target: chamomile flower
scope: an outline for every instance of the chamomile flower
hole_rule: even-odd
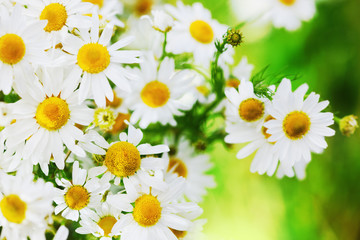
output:
[[[252,153],[256,152],[251,164],[250,171],[254,173],[254,172],[258,172],[259,174],[263,174],[266,172],[269,176],[273,175],[278,165],[279,159],[278,153],[275,150],[273,142],[269,142],[268,139],[271,135],[267,133],[267,129],[263,125],[264,123],[273,119],[273,116],[268,115],[262,119],[261,128],[250,127],[241,123],[235,123],[227,122],[226,131],[228,135],[225,138],[225,142],[232,144],[246,143],[246,146],[242,147],[239,151],[236,156],[239,160],[247,157]]]
[[[83,2],[87,2],[91,3],[97,7],[100,19],[100,27],[105,26],[110,22],[116,26],[119,27],[124,27],[124,23],[117,17],[117,15],[121,15],[123,12],[123,3],[117,0],[82,0]]]
[[[315,7],[315,0],[271,0],[271,6],[269,11],[265,15],[270,18],[273,23],[275,27],[279,28],[283,27],[291,31],[300,28],[302,21],[308,21],[313,18],[316,10]]]
[[[172,179],[177,177],[181,177],[185,178],[185,185],[184,194],[185,198],[193,202],[201,202],[203,198],[206,194],[208,188],[213,188],[216,184],[212,175],[206,174],[214,165],[210,162],[210,156],[206,154],[196,154],[194,150],[190,145],[189,142],[184,139],[180,139],[180,142],[175,154],[168,157],[166,163],[167,173],[165,177],[166,180]]]
[[[166,6],[168,11],[176,20],[173,28],[168,34],[168,38],[167,51],[177,54],[188,52],[193,52],[195,64],[208,68],[216,50],[214,43],[216,39],[222,39],[222,37],[226,32],[228,27],[217,22],[216,20],[212,19],[210,11],[204,8],[201,3],[195,3],[191,6],[185,6],[182,2],[178,1],[176,7],[169,5]],[[233,49],[229,48],[226,52],[221,55],[218,62],[221,64],[225,62],[232,63],[233,59],[232,60]]]
[[[301,85],[296,91],[292,92],[291,87],[291,82],[287,79],[283,79],[277,90],[271,105],[268,109],[269,113],[274,119],[267,122],[263,125],[267,128],[267,133],[271,135],[268,139],[271,142],[275,142],[275,150],[279,153],[280,161],[285,168],[289,168],[302,159],[306,162],[311,161],[311,152],[320,153],[328,146],[324,138],[326,136],[333,136],[336,132],[327,126],[334,124],[333,114],[329,112],[320,112],[328,106],[329,102],[325,101],[319,102],[319,95],[312,93],[304,100],[304,97],[308,89],[307,84]]]
[[[93,111],[84,104],[79,104],[77,93],[73,91],[76,87],[76,76],[71,72],[68,74],[59,68],[49,69],[40,71],[37,74],[42,83],[36,80],[31,84],[27,84],[24,91],[19,92],[21,99],[13,104],[13,112],[16,122],[6,127],[2,132],[4,138],[7,151],[17,151],[17,147],[23,145],[22,158],[29,160],[34,164],[40,163],[41,170],[47,175],[49,162],[52,155],[58,168],[63,169],[65,156],[64,151],[64,145],[74,153],[80,156],[85,156],[84,150],[76,145],[76,141],[82,140],[83,132],[74,125],[77,124],[88,126],[93,119]]]
[[[152,19],[151,17],[147,15],[142,17],[142,19],[147,19],[155,30],[165,33],[165,32],[169,32],[172,28],[174,24],[174,20],[172,17],[162,10],[154,10],[150,13],[152,13]]]
[[[100,107],[105,107],[106,103],[106,98],[111,101],[113,100],[113,92],[108,79],[123,90],[130,91],[130,85],[126,77],[129,76],[128,72],[123,68],[121,64],[130,64],[139,62],[140,51],[118,50],[131,42],[133,38],[129,37],[122,39],[111,45],[109,45],[113,31],[113,25],[109,24],[105,27],[99,38],[99,19],[97,15],[93,14],[93,24],[90,32],[80,31],[80,38],[70,34],[65,40],[63,49],[70,54],[66,58],[68,64],[73,64],[79,77],[82,75],[82,78],[79,90],[79,100],[81,101],[89,97],[91,92],[96,104]]]
[[[152,146],[149,144],[139,144],[142,139],[143,135],[142,131],[133,127],[131,124],[129,126],[127,135],[124,131],[120,135],[120,141],[112,143],[106,152],[105,158],[103,162],[103,166],[91,168],[89,171],[90,176],[97,176],[104,173],[111,176],[111,180],[115,178],[115,185],[119,185],[122,179],[125,184],[130,181],[142,182],[142,183],[158,189],[163,189],[167,187],[160,175],[160,177],[157,172],[161,171],[164,167],[163,159],[152,156],[155,154],[161,154],[170,150],[166,145],[160,145]]]
[[[176,123],[173,115],[180,115],[184,114],[178,110],[188,110],[191,106],[186,105],[181,102],[181,98],[193,87],[192,82],[193,75],[188,70],[175,71],[175,63],[173,58],[165,58],[161,63],[158,70],[158,64],[152,56],[148,55],[140,65],[140,69],[134,68],[132,70],[133,75],[135,76],[132,94],[126,99],[128,105],[133,112],[130,118],[130,122],[134,124],[140,120],[139,125],[141,128],[145,128],[151,123],[159,122],[163,125],[169,124],[175,127]]]
[[[47,60],[45,52],[50,46],[42,29],[46,23],[45,21],[39,21],[35,23],[29,23],[28,19],[23,14],[23,10],[20,5],[16,5],[11,14],[5,12],[0,15],[0,88],[5,94],[9,94],[14,84],[22,85],[25,79],[32,75],[34,70],[32,64],[46,64]]]
[[[45,233],[48,223],[47,217],[53,212],[52,202],[54,195],[54,188],[51,183],[45,183],[42,179],[38,179],[37,182],[33,182],[33,175],[25,175],[18,172],[16,176],[7,175],[3,173],[0,174],[0,225],[2,229],[0,238],[23,240],[27,240],[29,236],[32,239],[45,239]]]
[[[122,215],[121,211],[111,206],[106,202],[104,202],[98,207],[93,211],[88,212],[87,214],[81,215],[80,223],[81,227],[77,228],[76,232],[80,234],[92,234],[101,240],[111,240],[114,235],[114,237],[120,235],[120,232],[116,232],[112,230],[114,225],[117,223]]]
[[[169,188],[165,191],[157,191],[148,187],[144,187],[140,188],[139,185],[127,185],[126,188],[127,193],[125,198],[131,203],[133,203],[128,211],[133,213],[125,214],[112,228],[121,231],[121,238],[124,240],[145,240],[156,239],[163,240],[176,239],[175,235],[170,229],[170,228],[177,231],[186,231],[190,229],[192,225],[192,222],[186,218],[181,216],[181,213],[198,212],[201,210],[195,203],[177,203],[182,194],[184,186],[184,178],[177,178],[169,183]],[[108,202],[115,207],[117,207],[119,201],[123,201],[124,197],[122,193],[117,195],[109,196]]]
[[[89,3],[85,3],[80,0],[20,0],[20,4],[21,3],[27,7],[26,14],[27,15],[32,18],[35,22],[39,20],[47,20],[47,24],[43,28],[44,30],[50,38],[53,46],[57,44],[62,41],[66,33],[69,31],[71,32],[74,28],[90,28],[91,24],[91,20],[89,16],[92,5]]]
[[[73,165],[72,174],[72,178],[71,182],[65,179],[56,179],[56,183],[60,186],[64,188],[64,190],[56,189],[56,196],[54,200],[57,205],[55,208],[55,215],[62,211],[62,216],[70,220],[78,221],[79,217],[79,214],[89,214],[90,209],[99,206],[104,193],[110,186],[109,180],[105,176],[101,179],[95,178],[89,178],[86,170],[79,167],[79,162],[75,161]]]
[[[252,82],[248,81],[241,81],[239,86],[238,91],[234,88],[225,88],[225,94],[228,100],[226,111],[226,116],[227,120],[234,123],[239,122],[245,124],[249,126],[254,125],[258,125],[261,121],[264,116],[265,112],[265,106],[269,100],[260,98],[255,95]]]
[[[232,73],[237,80],[238,78],[238,84],[233,83],[232,85],[229,79],[226,83],[226,85],[229,87],[233,87],[237,88],[240,83],[240,81],[249,81],[251,76],[251,74],[254,68],[254,65],[248,63],[248,60],[246,56],[244,56],[241,60],[238,65],[233,68]]]

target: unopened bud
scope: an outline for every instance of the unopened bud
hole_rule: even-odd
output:
[[[243,37],[241,32],[240,34],[240,30],[230,29],[227,32],[226,39],[227,43],[235,47],[239,45],[243,42]]]
[[[340,130],[342,134],[348,137],[354,134],[354,133],[359,126],[358,125],[357,119],[358,117],[353,115],[349,115],[344,117],[340,120],[339,126],[340,124]]]

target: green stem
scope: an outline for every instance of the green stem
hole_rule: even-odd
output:
[[[167,41],[167,32],[164,32],[164,40],[163,44],[162,55],[160,59],[161,62],[167,55],[166,49]]]

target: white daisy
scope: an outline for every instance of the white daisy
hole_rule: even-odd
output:
[[[193,202],[201,202],[206,194],[208,188],[213,188],[217,185],[214,180],[214,176],[206,174],[214,165],[210,162],[210,156],[206,154],[196,154],[193,147],[191,147],[189,142],[183,138],[179,140],[179,144],[176,149],[175,154],[168,157],[166,157],[166,163],[167,173],[165,177],[166,181],[177,177],[181,177],[185,178],[185,185],[184,194],[185,198]]]
[[[291,87],[291,82],[287,79],[283,79],[277,90],[271,105],[268,109],[269,114],[276,119],[267,122],[263,125],[268,128],[267,133],[271,135],[268,140],[275,143],[275,149],[278,151],[281,162],[285,168],[289,168],[302,159],[306,162],[311,161],[311,152],[319,153],[328,146],[324,138],[326,136],[333,136],[336,132],[328,126],[333,124],[333,114],[329,112],[320,112],[328,106],[329,102],[325,101],[319,102],[319,95],[312,93],[304,100],[304,97],[308,89],[308,84],[301,85],[296,91],[292,92]]]
[[[90,28],[91,24],[91,20],[89,16],[92,5],[89,3],[84,3],[80,0],[20,0],[20,4],[21,3],[26,6],[26,14],[30,17],[36,22],[40,19],[41,20],[47,20],[47,24],[43,28],[47,34],[50,38],[53,46],[54,46],[63,40],[64,37],[67,32],[71,32],[75,28]]]
[[[93,211],[88,212],[86,215],[81,215],[80,223],[81,227],[77,228],[76,232],[80,234],[92,234],[101,240],[110,240],[114,237],[120,235],[120,232],[113,231],[113,226],[118,222],[122,215],[121,211],[111,206],[106,202],[104,202],[98,207]]]
[[[265,105],[267,104],[268,100],[264,98],[260,98],[255,95],[252,82],[248,81],[241,81],[239,86],[238,91],[234,88],[225,88],[225,94],[228,100],[226,108],[226,120],[234,123],[238,122],[250,126],[258,125],[264,117],[265,111]]]
[[[170,150],[166,145],[160,145],[152,146],[149,144],[139,144],[142,139],[143,135],[142,131],[133,127],[133,126],[129,124],[128,133],[123,132],[119,135],[121,141],[112,143],[107,150],[103,164],[103,166],[91,168],[89,171],[90,176],[97,176],[101,174],[106,173],[105,175],[111,175],[111,179],[115,178],[115,185],[119,185],[122,179],[125,184],[130,181],[140,182],[158,189],[166,189],[167,185],[163,181],[163,176],[160,174],[164,167],[163,159],[152,156],[155,154],[161,154]]]
[[[36,183],[33,180],[34,175],[25,175],[18,172],[16,176],[7,175],[3,173],[0,174],[0,225],[2,229],[0,238],[23,240],[27,240],[29,236],[32,239],[45,239],[45,233],[48,223],[48,219],[53,211],[52,201],[54,196],[54,188],[51,183],[45,183],[42,179],[38,179]]]
[[[152,19],[151,17],[147,15],[142,17],[142,19],[147,19],[155,30],[165,33],[165,32],[169,32],[172,28],[174,24],[174,19],[164,11],[162,10],[155,10],[151,11],[152,15]]]
[[[201,3],[195,3],[191,6],[185,6],[182,2],[178,1],[176,7],[169,5],[165,7],[171,15],[176,19],[175,24],[171,31],[168,34],[168,38],[167,51],[177,54],[188,52],[193,53],[195,62],[195,64],[208,68],[216,50],[215,45],[215,39],[222,39],[228,28],[227,26],[218,23],[216,20],[212,19],[210,11],[204,8]],[[220,56],[219,61],[220,66],[225,62],[230,64],[233,62],[232,55],[234,52],[232,48],[230,48]]]
[[[10,125],[10,124],[13,119],[11,109],[12,104],[7,103],[3,102],[0,102],[0,129],[5,127],[6,126]]]
[[[183,213],[201,212],[201,209],[195,203],[178,203],[177,201],[183,193],[185,180],[182,178],[177,178],[169,183],[169,188],[164,192],[157,191],[148,187],[139,188],[139,185],[125,185],[127,194],[120,194],[109,196],[108,202],[115,207],[117,207],[119,202],[124,200],[124,198],[128,199],[129,203],[133,203],[127,211],[132,213],[125,214],[114,226],[115,229],[121,231],[121,238],[124,240],[149,240],[153,239],[164,240],[176,240],[176,237],[170,228],[178,231],[186,231],[190,229],[192,225],[191,221],[180,215]]]
[[[249,81],[251,76],[251,74],[254,68],[254,65],[248,63],[248,60],[246,56],[243,56],[241,60],[238,65],[233,68],[232,73],[239,81]],[[230,85],[227,81],[226,85],[228,86]],[[233,87],[237,88],[238,86],[240,84],[237,84],[238,85]]]
[[[283,27],[291,31],[300,28],[302,21],[308,21],[312,19],[315,14],[316,10],[315,5],[315,0],[271,0],[270,7],[269,11],[265,13],[265,18],[269,18],[273,23],[275,27],[279,28]]]
[[[0,88],[5,94],[9,94],[14,83],[20,86],[23,84],[24,80],[33,75],[33,68],[31,64],[46,64],[48,60],[44,50],[49,48],[50,44],[46,39],[46,37],[42,29],[46,23],[45,21],[39,21],[35,23],[29,23],[28,19],[23,14],[23,8],[17,4],[11,14],[5,12],[0,15]]]
[[[130,91],[130,85],[126,77],[130,77],[127,71],[123,68],[121,64],[130,64],[139,62],[140,51],[118,50],[131,42],[133,38],[129,37],[122,39],[111,45],[109,45],[113,31],[113,25],[108,24],[99,37],[99,19],[97,15],[93,14],[93,24],[90,33],[86,31],[80,31],[80,38],[69,34],[65,40],[63,46],[63,50],[71,54],[65,57],[67,64],[74,64],[74,69],[79,77],[82,73],[82,78],[79,90],[79,100],[81,101],[87,98],[91,92],[96,104],[100,107],[105,107],[106,103],[106,98],[113,101],[113,92],[108,80],[109,79],[123,90]]]
[[[63,169],[65,156],[63,147],[63,143],[71,151],[80,156],[85,156],[84,150],[76,145],[76,141],[82,140],[83,132],[75,126],[76,123],[87,126],[91,123],[93,115],[93,111],[84,104],[79,104],[77,93],[73,91],[77,87],[76,82],[76,77],[71,71],[67,76],[62,69],[54,68],[41,71],[37,73],[42,83],[35,81],[32,85],[28,84],[22,88],[24,91],[19,92],[21,99],[13,104],[13,115],[16,122],[6,127],[2,132],[6,147],[10,155],[18,151],[17,147],[23,145],[22,157],[26,160],[30,159],[33,164],[39,163],[41,168],[46,175],[51,155],[52,156],[58,168]]]
[[[173,58],[165,58],[161,63],[158,70],[158,64],[150,53],[140,65],[140,69],[136,68],[131,69],[134,76],[134,82],[132,92],[126,100],[128,105],[133,112],[130,118],[131,123],[135,124],[140,120],[139,125],[141,128],[145,128],[151,123],[159,122],[163,125],[170,124],[174,126],[177,125],[173,115],[182,115],[183,113],[179,111],[191,108],[191,106],[187,106],[180,101],[183,96],[194,87],[192,84],[193,75],[187,70],[175,71],[175,63]]]
[[[79,218],[79,214],[89,214],[90,209],[99,206],[103,196],[104,192],[110,188],[109,178],[103,177],[102,179],[94,178],[89,178],[87,171],[84,169],[79,168],[79,162],[75,161],[73,165],[72,174],[72,178],[71,182],[65,179],[55,179],[58,185],[65,188],[62,190],[56,188],[56,196],[54,200],[57,205],[55,208],[55,215],[62,211],[62,216],[66,218],[77,222]]]
[[[98,11],[100,19],[100,26],[106,26],[109,22],[113,24],[118,27],[122,27],[126,26],[124,24],[117,16],[122,14],[123,12],[123,3],[117,0],[82,0],[83,2],[87,2],[91,3],[96,7],[98,8]]]

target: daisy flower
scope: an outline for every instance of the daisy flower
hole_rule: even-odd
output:
[[[167,159],[166,163],[167,173],[165,177],[166,181],[177,177],[181,177],[185,178],[185,183],[184,196],[192,202],[201,202],[206,194],[207,192],[207,188],[214,188],[216,184],[212,175],[206,174],[214,165],[210,162],[210,156],[206,154],[196,154],[193,147],[192,149],[189,142],[184,139],[180,139],[180,142],[178,146],[174,155],[170,155]]]
[[[218,23],[216,20],[212,19],[210,11],[204,8],[201,3],[195,3],[191,6],[185,6],[182,2],[178,1],[176,7],[169,5],[166,6],[167,11],[176,19],[174,26],[168,34],[168,38],[167,51],[177,54],[188,52],[193,53],[195,62],[197,64],[208,68],[216,50],[215,45],[215,39],[222,39],[228,28],[227,26]],[[230,48],[220,56],[219,61],[220,66],[223,62],[232,63],[233,60],[231,56],[234,52],[232,48]]]
[[[302,159],[306,162],[311,161],[311,152],[320,153],[328,146],[324,138],[326,136],[333,136],[336,132],[327,126],[334,124],[333,114],[329,112],[320,112],[328,106],[329,102],[325,101],[319,102],[319,95],[312,93],[304,100],[304,97],[308,89],[307,84],[301,85],[296,91],[292,92],[291,87],[291,83],[289,79],[283,79],[277,90],[271,105],[268,109],[269,113],[274,119],[267,122],[263,125],[267,128],[267,133],[271,135],[268,140],[275,143],[275,148],[279,155],[281,163],[287,168],[294,166],[294,164]]]
[[[129,125],[127,135],[124,131],[120,135],[120,141],[112,143],[106,152],[105,158],[103,162],[103,166],[91,168],[89,171],[90,176],[97,176],[104,173],[111,176],[111,180],[115,178],[115,185],[119,185],[122,179],[125,185],[130,181],[142,182],[142,183],[158,189],[163,189],[167,187],[163,180],[162,176],[156,173],[164,168],[163,159],[152,156],[155,154],[161,154],[170,150],[166,145],[160,145],[152,146],[149,144],[139,144],[142,139],[143,135],[142,131],[133,127],[132,125]]]
[[[153,10],[152,12],[151,10],[152,16],[151,18],[149,15],[147,15],[140,18],[145,19],[147,19],[155,30],[165,33],[165,32],[169,32],[172,28],[174,24],[174,20],[172,17],[162,10]]]
[[[262,98],[260,98],[255,95],[252,82],[248,81],[241,81],[239,86],[238,91],[234,88],[225,88],[225,94],[228,100],[226,108],[226,118],[228,121],[236,123],[237,122],[242,123],[248,126],[253,126],[259,124],[263,118],[265,113],[265,106],[269,100]]]
[[[271,6],[268,12],[266,12],[264,17],[271,19],[275,27],[279,28],[283,27],[290,31],[296,30],[296,29],[300,28],[302,21],[308,21],[314,17],[316,11],[315,4],[315,0],[271,0],[270,6]]]
[[[188,70],[175,71],[175,63],[173,58],[165,58],[161,63],[158,70],[158,64],[153,57],[149,54],[140,65],[140,69],[136,68],[131,69],[134,76],[134,82],[132,92],[126,100],[128,105],[133,112],[130,118],[130,122],[134,124],[140,120],[139,125],[141,128],[145,128],[151,123],[159,122],[163,125],[169,124],[175,127],[176,123],[173,115],[180,115],[184,114],[178,110],[188,110],[191,106],[184,105],[180,100],[184,95],[194,87],[192,83],[193,76]]]
[[[24,145],[22,153],[22,157],[26,160],[30,160],[34,165],[38,163],[45,174],[48,174],[48,165],[52,155],[56,164],[59,169],[63,169],[65,157],[63,143],[71,151],[80,156],[85,156],[84,150],[76,145],[76,141],[82,140],[83,132],[74,125],[78,124],[87,126],[91,123],[93,115],[93,111],[84,104],[79,104],[77,92],[73,92],[76,86],[76,77],[71,71],[68,75],[61,69],[56,68],[39,71],[37,74],[42,83],[36,81],[32,84],[28,84],[21,89],[26,90],[19,92],[21,99],[13,104],[13,115],[16,122],[6,127],[2,133],[7,151],[17,151],[17,146]]]
[[[250,127],[241,123],[235,123],[227,122],[225,129],[228,135],[225,138],[225,143],[236,144],[242,143],[247,145],[241,148],[236,156],[239,159],[243,159],[256,152],[251,164],[250,169],[251,172],[258,172],[259,174],[263,174],[266,172],[269,176],[273,175],[278,165],[279,159],[278,153],[276,152],[274,147],[274,143],[268,140],[271,135],[267,133],[267,128],[263,126],[264,123],[269,121],[274,118],[268,114],[266,117],[262,119],[261,128]]]
[[[0,225],[2,229],[0,238],[23,240],[27,240],[29,236],[32,239],[45,239],[45,231],[48,225],[47,218],[52,214],[53,210],[52,202],[54,195],[54,188],[51,183],[45,183],[42,179],[38,179],[36,183],[33,180],[33,175],[25,175],[20,172],[18,172],[16,176],[7,175],[0,172]]]
[[[116,26],[119,27],[123,27],[125,26],[123,22],[117,17],[117,15],[121,15],[123,12],[123,3],[117,0],[82,0],[83,2],[87,2],[91,3],[96,7],[98,8],[98,11],[100,19],[100,26],[106,26],[106,24],[110,22]]]
[[[232,73],[232,75],[236,78],[232,78],[230,77],[226,82],[226,87],[231,87],[238,88],[240,81],[249,81],[251,76],[251,74],[254,68],[254,65],[248,63],[247,57],[245,55],[241,60],[238,65],[233,68]]]
[[[62,216],[69,220],[78,221],[79,217],[79,214],[89,214],[91,208],[94,208],[100,205],[104,192],[110,188],[109,178],[103,177],[102,179],[94,178],[89,178],[86,170],[79,167],[79,162],[75,161],[73,165],[72,174],[72,182],[65,179],[56,179],[56,183],[60,186],[64,188],[64,190],[56,189],[56,196],[54,200],[57,206],[55,208],[55,215],[62,211]]]
[[[111,101],[113,100],[113,92],[108,79],[123,90],[130,91],[130,85],[126,77],[130,77],[128,73],[120,64],[126,64],[139,63],[140,51],[117,50],[131,43],[133,38],[129,37],[122,39],[111,45],[109,45],[113,31],[113,25],[108,24],[99,37],[99,19],[97,15],[93,14],[93,24],[90,32],[80,31],[80,38],[69,34],[65,40],[63,46],[63,50],[71,54],[65,57],[67,64],[74,64],[74,68],[79,78],[82,74],[82,78],[79,90],[79,100],[81,101],[87,98],[91,92],[96,104],[100,107],[105,107],[106,103],[106,98]]]
[[[21,3],[27,7],[26,14],[30,17],[36,22],[39,20],[47,20],[47,24],[43,28],[44,30],[50,38],[53,46],[57,44],[62,41],[65,35],[68,31],[71,32],[75,28],[90,28],[91,24],[91,20],[89,16],[92,5],[89,3],[85,3],[80,0],[20,0],[20,4]]]
[[[92,234],[101,240],[110,240],[114,237],[120,235],[120,232],[113,231],[113,227],[119,220],[122,215],[121,211],[111,206],[106,202],[104,202],[98,207],[93,211],[88,212],[86,215],[81,215],[80,223],[81,227],[77,228],[76,232],[80,234]]]
[[[164,192],[155,190],[148,187],[139,188],[139,185],[130,185],[126,186],[127,193],[125,198],[132,204],[127,212],[133,212],[124,215],[114,226],[115,229],[121,231],[121,238],[124,240],[144,240],[157,239],[162,240],[177,239],[175,235],[170,229],[170,228],[177,231],[186,231],[190,229],[192,225],[192,222],[186,218],[181,216],[180,213],[191,212],[198,212],[202,210],[194,203],[179,203],[177,202],[183,193],[185,181],[183,178],[177,178],[169,183],[169,188]],[[118,195],[109,196],[108,202],[116,208],[119,202],[124,200],[124,194],[116,194]]]
[[[33,68],[31,64],[46,64],[48,60],[44,50],[49,48],[50,44],[46,39],[46,37],[42,29],[46,23],[45,21],[39,21],[35,23],[29,23],[28,19],[23,14],[23,10],[20,5],[16,5],[11,14],[5,12],[0,15],[0,88],[5,94],[9,94],[13,86],[15,80],[15,85],[22,85],[25,79],[29,78],[28,76],[33,74]]]

